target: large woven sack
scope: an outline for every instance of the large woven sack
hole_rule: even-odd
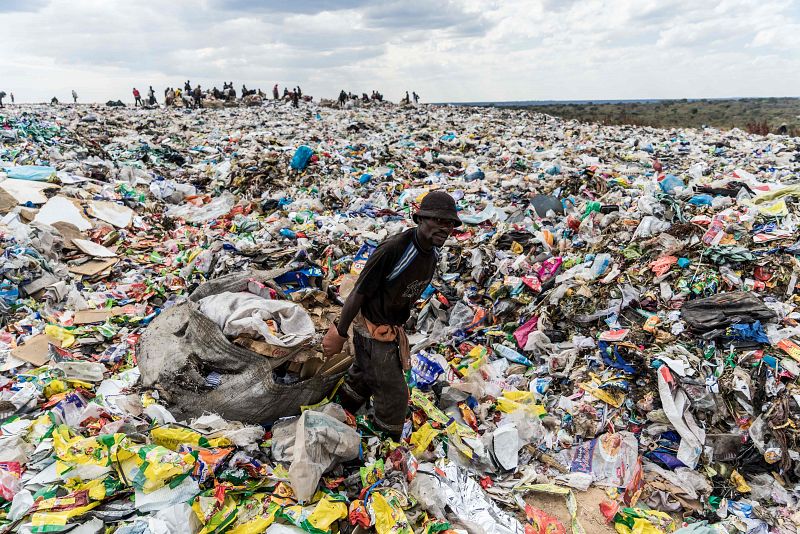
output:
[[[152,321],[139,340],[137,354],[142,386],[157,390],[177,419],[187,419],[199,416],[206,412],[216,413],[227,419],[250,423],[265,424],[286,416],[299,415],[302,406],[316,404],[330,393],[345,372],[327,376],[317,376],[289,385],[275,383],[272,370],[286,360],[271,359],[231,343],[216,324],[199,312],[197,302],[204,297],[228,291],[245,291],[249,280],[254,279],[267,283],[286,270],[272,271],[249,271],[220,278],[207,282],[194,291],[187,302],[167,310]],[[207,378],[213,373],[219,373],[219,384],[207,385]]]

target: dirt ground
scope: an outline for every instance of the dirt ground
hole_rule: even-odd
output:
[[[602,500],[609,500],[604,490],[592,487],[587,492],[574,491],[578,506],[578,518],[587,534],[616,534],[613,524],[606,524],[605,519],[600,512],[599,505]],[[527,493],[525,500],[531,505],[540,508],[548,513],[557,517],[564,525],[568,534],[570,534],[570,517],[566,507],[565,497],[561,496],[538,493]]]

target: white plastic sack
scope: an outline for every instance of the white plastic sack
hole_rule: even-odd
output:
[[[199,300],[200,312],[219,325],[225,335],[231,337],[246,335],[263,338],[269,344],[282,347],[294,347],[310,339],[315,334],[315,327],[309,315],[300,305],[286,301],[271,300],[246,292],[225,292]],[[273,335],[264,320],[277,320],[282,336]]]
[[[681,437],[677,458],[688,467],[693,469],[696,465],[703,448],[705,440],[705,431],[699,427],[689,409],[690,403],[687,395],[684,390],[676,385],[673,392],[671,385],[676,383],[667,366],[663,366],[658,369],[658,378],[660,399],[665,413],[672,425]]]
[[[296,496],[300,502],[308,501],[314,494],[322,474],[337,463],[352,460],[358,456],[360,445],[360,437],[357,431],[344,423],[324,413],[307,409],[298,419],[293,454],[293,459],[288,472],[290,482]]]

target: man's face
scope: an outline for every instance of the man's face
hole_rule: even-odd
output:
[[[445,219],[434,217],[419,217],[418,231],[427,239],[431,241],[435,247],[439,247],[443,246],[445,242],[452,232],[455,227],[456,223],[449,219]]]

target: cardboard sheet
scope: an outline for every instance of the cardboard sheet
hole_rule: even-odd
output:
[[[116,253],[104,246],[89,240],[83,239],[73,239],[72,242],[79,250],[91,256],[99,258],[108,258],[115,257]]]
[[[103,259],[91,260],[82,264],[69,266],[68,269],[71,273],[87,276],[95,276],[111,268],[117,263],[118,259],[115,258],[111,259]]]
[[[11,351],[11,355],[17,358],[25,361],[31,363],[36,366],[41,366],[47,363],[50,359],[49,350],[49,341],[47,335],[40,334],[28,339],[26,343],[17,347]]]

